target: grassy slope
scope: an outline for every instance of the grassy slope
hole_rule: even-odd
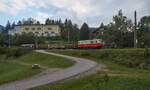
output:
[[[50,55],[46,54],[39,53],[35,52],[32,53],[27,55],[26,55],[20,58],[19,61],[30,64],[36,64],[34,63],[38,64],[42,66],[44,66],[52,68],[65,68],[73,65],[74,63],[74,62],[64,58]]]
[[[136,49],[115,49],[117,50],[111,49],[113,50],[109,49],[104,50],[106,49],[102,50],[76,50],[72,51],[72,50],[65,51],[61,50],[63,51],[52,50],[51,52],[52,52],[68,55],[78,57],[90,59],[95,61],[99,63],[103,63],[107,65],[110,68],[114,70],[117,70],[131,72],[137,72],[142,73],[140,72],[144,73],[143,72],[147,73],[147,72],[149,73],[150,71],[149,70],[139,69],[139,66],[134,66],[137,62],[138,64],[140,63],[144,63],[142,62],[149,64],[150,64],[149,59],[149,57],[147,58],[144,57],[144,50],[142,49],[134,50]],[[130,65],[131,63],[131,67]]]
[[[23,79],[21,78],[29,77],[29,76],[37,74],[39,71],[35,70],[32,70],[31,67],[26,66],[21,64],[10,62],[0,62],[0,68],[1,66],[0,71],[0,84],[5,83],[16,80]]]
[[[150,89],[149,82],[150,84],[150,80],[137,78],[120,76],[111,76],[113,77],[102,76],[98,74],[94,75],[92,75],[87,77],[75,80],[67,82],[63,84],[60,84],[48,86],[43,87],[34,89],[32,90],[148,90]]]
[[[107,76],[107,74],[112,74],[108,72],[107,71],[106,76],[103,76],[103,72],[100,72],[100,74],[97,74],[86,77],[80,79],[67,82],[61,85],[58,84],[58,85],[47,86],[35,89],[36,90],[150,90],[150,84],[149,86],[150,81],[149,76],[150,78],[150,71],[148,70],[141,69],[134,67],[127,67],[124,65],[122,65],[113,61],[112,59],[112,62],[110,57],[108,61],[108,58],[99,58],[96,56],[92,56],[94,55],[103,54],[103,52],[110,52],[110,50],[101,50],[83,51],[85,50],[81,51],[74,50],[76,51],[53,51],[51,52],[59,53],[63,54],[68,55],[79,57],[86,58],[97,61],[99,63],[105,63],[110,69],[117,70],[121,71],[121,74],[119,71],[119,75],[115,76]],[[127,49],[123,50],[116,50],[114,51],[119,53],[115,54],[121,58],[130,59],[130,56],[131,55],[125,55],[125,56],[121,53],[133,53],[131,52],[135,50],[133,49]],[[138,52],[143,54],[143,50],[141,49],[137,50],[142,52]],[[136,55],[132,57],[131,57],[132,59],[136,57]],[[137,55],[138,59],[140,58]],[[140,59],[143,58],[142,56]],[[113,50],[112,53],[114,53]],[[120,55],[121,54],[123,55]],[[125,57],[126,56],[128,57]]]
[[[3,59],[4,56],[0,56],[0,84],[5,83],[16,80],[28,77],[36,74],[40,72],[39,70],[33,70],[31,67],[31,65],[36,63],[41,65],[42,66],[50,67],[61,68],[65,68],[70,66],[73,65],[74,62],[71,61],[60,57],[57,57],[49,55],[39,53],[35,52],[31,52],[33,53],[30,53],[18,58],[10,58],[9,60],[5,61]],[[25,64],[22,63],[27,63]],[[27,64],[29,65],[26,65]]]

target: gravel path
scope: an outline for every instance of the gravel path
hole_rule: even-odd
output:
[[[87,71],[97,66],[97,63],[93,61],[87,59],[83,59],[69,56],[63,55],[47,52],[43,50],[37,50],[37,52],[53,55],[63,57],[71,60],[76,62],[75,65],[74,65],[71,67],[64,69],[56,71],[57,72],[49,73],[45,74],[38,77],[36,76],[34,76],[30,78],[18,81],[13,82],[11,83],[5,84],[0,86],[0,90],[24,90],[29,89],[35,87],[41,86],[47,84],[59,81],[70,78],[71,77],[78,75]]]

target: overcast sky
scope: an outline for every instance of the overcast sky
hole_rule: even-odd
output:
[[[138,19],[142,17],[143,16],[150,15],[150,0],[0,0],[0,25],[5,25],[9,19],[11,22],[21,20],[24,18],[26,19],[27,18],[31,17],[36,19],[42,22],[44,22],[46,18],[56,19],[62,18],[63,21],[65,18],[72,19],[72,21],[80,26],[83,22],[85,22],[89,24],[89,26],[99,26],[101,22],[104,22],[106,24],[112,21],[112,17],[117,14],[118,10],[121,9],[123,10],[124,16],[125,14],[128,18],[133,19],[133,16],[134,10],[137,10],[138,14]]]

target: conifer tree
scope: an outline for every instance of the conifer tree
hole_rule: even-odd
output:
[[[90,33],[88,25],[85,23],[84,23],[81,28],[80,31],[80,40],[88,40],[89,38]]]

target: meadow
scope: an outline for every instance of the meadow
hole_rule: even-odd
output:
[[[32,89],[35,90],[150,90],[150,81],[149,77],[150,77],[149,61],[149,57],[150,53],[149,54],[149,49],[104,49],[100,50],[58,50],[50,50],[50,52],[53,52],[68,55],[83,58],[85,58],[96,61],[98,63],[102,63],[106,65],[109,70],[109,71],[100,71],[93,75],[88,76],[78,79],[73,80],[68,82],[61,83],[57,83],[53,85],[49,85],[38,88]]]
[[[39,64],[41,66],[51,68],[65,68],[73,65],[75,63],[72,61],[68,60],[64,58],[54,56],[40,53],[36,52],[31,50],[30,52],[23,54],[19,57],[13,56],[17,54],[14,54],[15,52],[13,54],[11,52],[13,51],[9,52],[12,54],[8,54],[3,53],[3,55],[1,52],[0,57],[0,84],[2,84],[10,82],[17,80],[23,79],[29,77],[30,77],[41,72],[40,68],[39,70],[32,69],[32,65],[35,64]],[[13,50],[14,52],[14,49]]]
[[[150,59],[149,61],[150,55],[150,49],[103,49],[99,50],[51,50],[51,52],[52,52],[68,55],[77,57],[86,58],[93,60],[94,60],[99,63],[100,62],[108,64],[109,67],[109,63],[113,63],[115,64],[124,66],[130,68],[136,68],[148,70],[150,69],[149,64],[150,66]]]
[[[31,89],[32,90],[150,90],[150,79],[143,79],[134,77],[120,76],[109,76],[98,74],[94,74],[96,75],[92,75],[82,78],[67,82],[59,84],[50,85],[48,86],[44,86],[39,88]]]

